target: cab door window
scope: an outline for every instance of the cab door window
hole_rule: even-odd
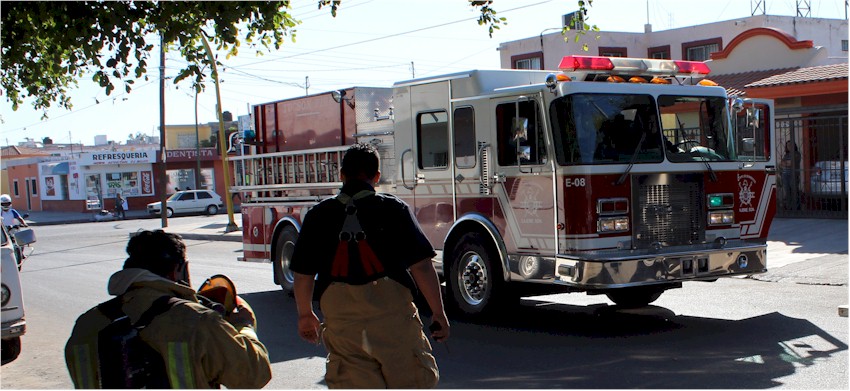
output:
[[[496,116],[498,152],[498,163],[503,166],[517,165],[519,156],[519,163],[532,165],[543,164],[546,160],[542,126],[539,120],[537,102],[533,100],[515,101],[503,103],[496,106]],[[528,130],[523,134],[518,134],[516,130],[524,128]]]
[[[454,140],[454,150],[457,168],[473,168],[476,164],[476,143],[474,123],[474,111],[472,107],[462,107],[455,110],[453,114]]]

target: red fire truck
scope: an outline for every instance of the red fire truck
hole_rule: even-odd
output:
[[[583,292],[606,295],[617,305],[640,306],[653,302],[667,289],[678,288],[686,281],[713,281],[719,278],[766,272],[766,238],[775,210],[775,144],[772,101],[728,99],[724,88],[705,78],[710,70],[705,62],[567,55],[560,63],[560,72],[517,70],[479,70],[398,82],[391,88],[358,87],[253,106],[256,131],[255,153],[234,159],[239,183],[232,190],[242,195],[244,261],[271,262],[275,282],[290,291],[293,279],[287,265],[305,212],[318,201],[333,196],[341,185],[338,172],[343,153],[352,142],[374,143],[381,157],[381,182],[377,191],[396,194],[408,203],[438,254],[433,262],[446,283],[447,304],[464,314],[478,314],[527,292]]]

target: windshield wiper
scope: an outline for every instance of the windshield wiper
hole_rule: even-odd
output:
[[[646,131],[641,132],[641,137],[638,144],[635,149],[626,170],[621,175],[614,183],[616,185],[621,185],[633,167],[638,155],[638,152],[642,146],[644,141],[646,138]]]
[[[701,159],[705,166],[709,175],[711,181],[713,182],[717,182],[717,177],[715,173],[705,157],[700,151],[700,155]],[[707,147],[703,147],[706,148],[707,150]]]

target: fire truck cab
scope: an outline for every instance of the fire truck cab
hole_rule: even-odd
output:
[[[377,190],[396,194],[411,206],[419,223],[439,254],[434,261],[446,284],[448,306],[469,315],[490,311],[526,292],[577,291],[604,295],[620,306],[642,306],[655,301],[666,289],[677,288],[687,281],[711,281],[724,277],[766,272],[766,237],[775,209],[775,144],[772,101],[728,99],[725,89],[705,78],[710,68],[701,62],[568,55],[561,62],[559,71],[479,70],[399,82],[390,89],[356,89],[350,98],[338,92],[328,106],[340,112],[333,138],[319,148],[263,150],[268,141],[258,140],[259,153],[234,159],[248,180],[232,189],[243,194],[243,230],[246,260],[272,261],[275,281],[290,290],[292,278],[286,267],[304,212],[317,201],[336,194],[340,157],[353,141],[374,143],[381,154],[382,181]],[[280,134],[278,102],[254,107],[258,138],[272,126]],[[310,143],[299,134],[288,137]]]

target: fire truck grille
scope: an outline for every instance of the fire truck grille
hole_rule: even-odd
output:
[[[672,246],[704,242],[705,232],[705,225],[703,214],[701,175],[678,175],[668,180],[664,177],[648,175],[636,177],[635,189],[634,230],[634,247],[640,249],[652,248],[656,243],[665,246]]]

